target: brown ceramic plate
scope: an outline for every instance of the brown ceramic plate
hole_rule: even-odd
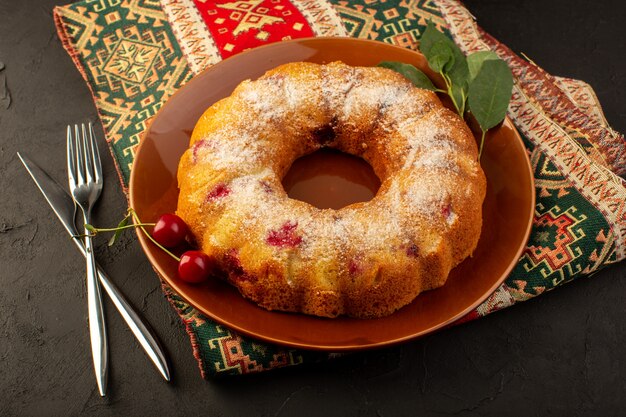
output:
[[[464,316],[482,302],[500,285],[519,259],[529,235],[534,209],[534,193],[533,176],[523,143],[512,123],[507,119],[502,126],[490,132],[481,161],[488,180],[488,188],[484,208],[484,224],[480,241],[474,255],[453,270],[445,286],[422,294],[412,303],[388,317],[366,320],[344,318],[326,319],[297,314],[266,311],[241,297],[237,290],[220,280],[215,280],[203,285],[189,285],[177,279],[176,263],[139,233],[139,240],[151,263],[174,290],[192,305],[212,319],[234,330],[258,339],[294,347],[335,351],[363,349],[384,346],[419,337],[449,324]],[[290,41],[268,45],[236,55],[214,66],[195,77],[169,99],[153,120],[136,154],[130,182],[130,203],[143,221],[152,221],[163,213],[175,211],[178,195],[176,174],[179,158],[187,147],[190,135],[199,116],[214,102],[229,95],[237,84],[247,78],[255,79],[269,69],[288,62],[305,61],[325,63],[340,59],[350,65],[373,66],[384,60],[402,61],[426,70],[427,63],[420,54],[401,48],[377,42],[345,38],[316,38]]]

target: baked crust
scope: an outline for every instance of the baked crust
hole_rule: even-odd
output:
[[[200,118],[191,137],[190,146],[181,159],[178,172],[179,196],[177,214],[185,220],[202,250],[215,258],[230,282],[246,297],[264,308],[330,317],[341,315],[364,318],[385,316],[408,304],[423,291],[443,286],[451,269],[472,253],[478,243],[482,222],[482,206],[487,184],[479,163],[476,143],[468,127],[456,114],[444,107],[433,92],[416,88],[402,76],[390,70],[376,67],[352,67],[339,62],[322,65],[300,62],[278,66],[255,81],[243,81],[230,96],[212,105]],[[378,193],[371,201],[349,205],[339,210],[321,209],[287,197],[280,181],[296,158],[328,146],[366,159],[382,182]]]

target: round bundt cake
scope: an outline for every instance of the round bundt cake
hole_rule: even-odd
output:
[[[444,107],[433,92],[414,87],[407,79],[389,69],[374,67],[354,67],[338,62],[322,65],[300,62],[279,66],[254,81],[244,80],[230,96],[212,105],[200,118],[178,167],[179,198],[177,212],[187,223],[200,248],[215,259],[230,283],[239,289],[241,294],[264,308],[330,317],[341,315],[364,318],[385,316],[411,302],[420,292],[444,285],[451,269],[472,253],[480,237],[486,181],[479,163],[476,143],[468,127],[456,114]],[[280,181],[295,159],[326,146],[366,159],[382,182],[379,190],[372,200],[338,209],[321,209],[288,197]]]

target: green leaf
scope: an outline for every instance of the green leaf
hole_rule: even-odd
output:
[[[114,234],[109,241],[108,244],[109,247],[113,245],[119,237],[124,229],[121,229],[126,226],[130,220],[130,216],[127,216],[118,224],[117,229]]]
[[[487,60],[483,64],[479,72],[469,86],[468,101],[469,108],[484,132],[501,122],[505,116],[511,96],[513,84],[513,79],[512,74],[507,64],[501,60]]]
[[[430,50],[430,56],[428,60],[430,67],[435,71],[439,73],[443,72],[446,73],[453,67],[454,63],[454,55],[452,50],[447,43],[442,41],[439,41],[434,44]]]
[[[454,48],[458,49],[454,42],[444,34],[437,30],[435,25],[429,19],[426,29],[422,35],[420,41],[419,49],[430,62],[431,52],[432,48],[436,43],[441,42],[445,43],[449,46],[454,53]]]
[[[451,82],[450,95],[452,96],[458,111],[462,118],[465,110],[469,84],[469,71],[466,59],[461,53],[460,57],[455,57],[455,64],[448,73],[448,76]]]
[[[84,226],[85,230],[86,230],[92,233],[97,233],[97,228],[90,224],[85,224]]]
[[[462,114],[465,107],[465,99],[468,93],[469,77],[469,72],[467,60],[465,56],[456,44],[446,35],[438,31],[432,21],[429,21],[427,27],[422,36],[420,42],[420,50],[426,58],[431,68],[435,71],[446,74],[451,85],[448,85],[448,93],[452,98],[459,114]],[[444,65],[441,65],[442,55],[442,43],[446,45],[452,56]]]
[[[432,69],[436,72],[442,72],[446,63],[451,60],[450,56],[456,56],[455,49],[459,48],[445,35],[437,30],[432,21],[429,21],[426,29],[422,35],[419,48],[426,58],[431,69]]]
[[[437,89],[427,75],[412,65],[394,61],[383,61],[377,65],[379,66],[393,70],[399,73],[413,83],[416,87],[437,92]]]
[[[448,94],[452,97],[454,103],[457,108],[458,113],[462,118],[465,111],[465,102],[467,98],[467,89],[466,85],[458,85],[453,82]]]
[[[430,66],[432,58],[434,58],[439,50],[437,45],[440,43],[444,43],[449,49],[453,57],[453,63],[446,69],[448,73],[457,72],[463,72],[463,69],[467,69],[467,62],[465,56],[458,46],[447,36],[441,32],[437,30],[435,25],[429,20],[427,27],[422,35],[419,48],[426,58]]]
[[[498,56],[495,52],[491,51],[481,51],[470,54],[467,58],[467,62],[469,71],[469,83],[476,77],[480,70],[484,62],[490,60],[499,60]]]

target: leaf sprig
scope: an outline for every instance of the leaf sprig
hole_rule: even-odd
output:
[[[482,154],[486,132],[504,120],[511,96],[513,84],[513,76],[507,64],[503,61],[492,51],[484,51],[473,53],[466,57],[459,48],[449,37],[438,31],[433,23],[429,21],[427,27],[420,40],[420,50],[426,58],[430,68],[441,76],[445,83],[446,90],[438,89],[422,71],[409,64],[391,61],[380,62],[379,66],[391,69],[401,74],[411,81],[417,87],[437,92],[446,93],[450,98],[458,114],[463,118],[467,110],[472,114],[480,126],[482,133],[479,151],[479,159]]]

